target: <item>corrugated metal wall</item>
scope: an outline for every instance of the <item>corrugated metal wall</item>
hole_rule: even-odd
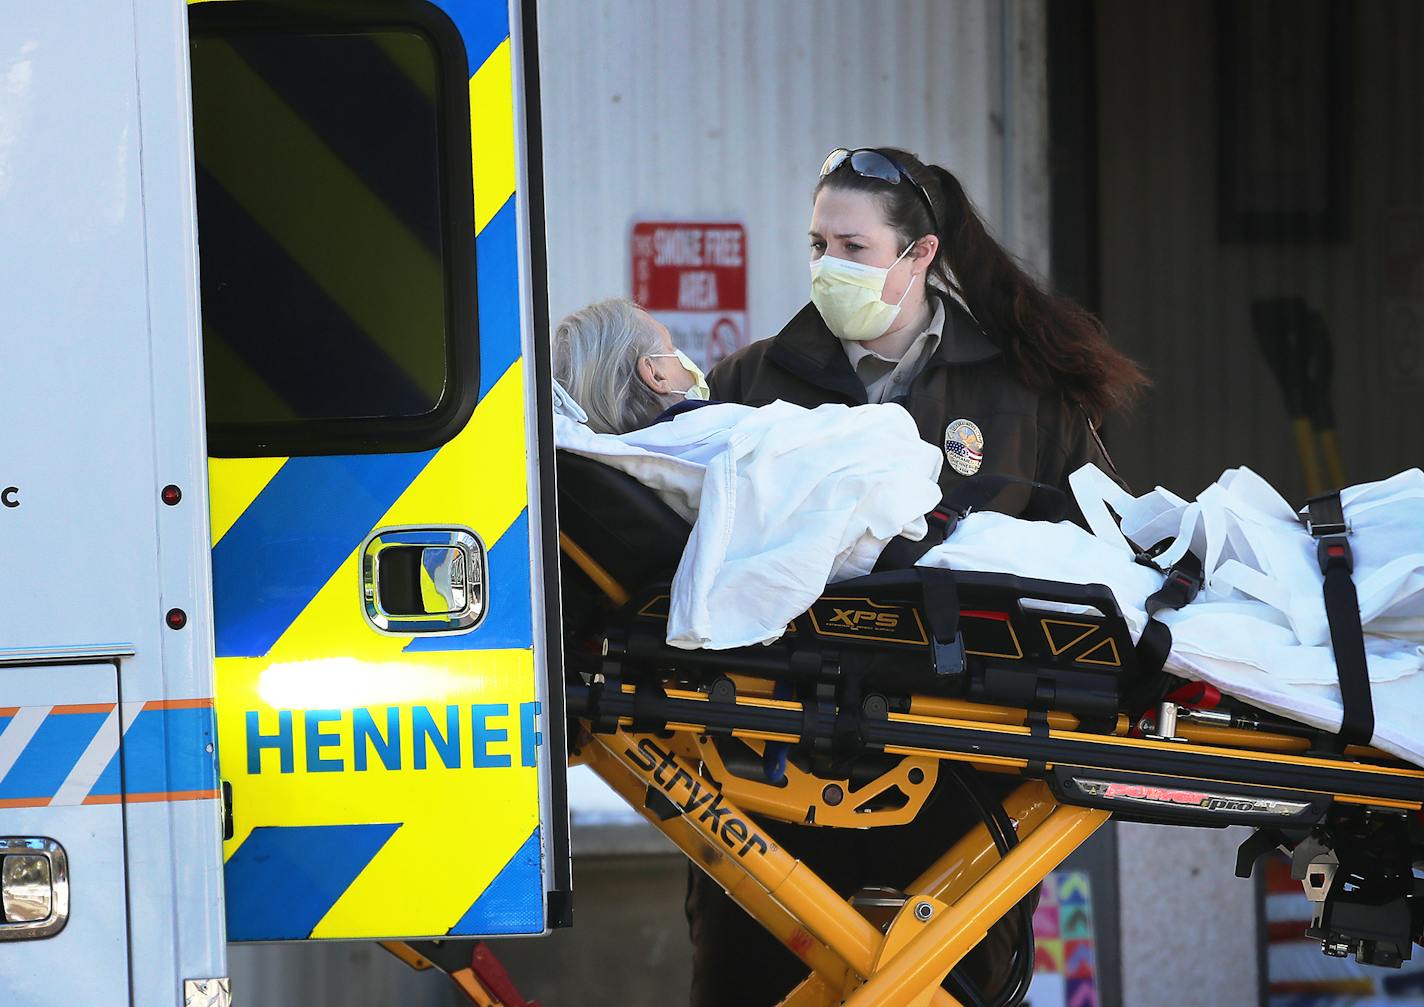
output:
[[[591,300],[630,292],[629,231],[635,218],[741,220],[748,235],[749,325],[753,338],[771,335],[807,301],[810,194],[822,159],[836,145],[898,144],[955,171],[1003,239],[1044,270],[1047,244],[1043,7],[1041,0],[904,0],[879,4],[850,0],[550,0],[540,6],[551,315],[555,319]]]

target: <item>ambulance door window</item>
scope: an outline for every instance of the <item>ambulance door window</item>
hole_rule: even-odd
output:
[[[474,301],[474,229],[468,152],[468,114],[459,115],[466,86],[463,48],[458,38],[445,39],[438,24],[365,24],[336,15],[283,14],[239,4],[200,5],[192,10],[192,83],[202,307],[210,446],[214,455],[268,455],[415,450],[439,445],[462,426],[478,385]]]

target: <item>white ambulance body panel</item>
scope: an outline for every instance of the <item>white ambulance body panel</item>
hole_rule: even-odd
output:
[[[185,8],[180,2],[48,0],[5,6],[0,22],[0,492],[0,621],[0,836],[58,842],[69,859],[69,919],[46,939],[10,939],[0,921],[0,1001],[33,1005],[183,1004],[184,982],[225,976],[220,846],[221,820],[213,749],[211,608]],[[169,505],[161,497],[168,485],[182,494]]]

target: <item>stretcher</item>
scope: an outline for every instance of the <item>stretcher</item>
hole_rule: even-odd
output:
[[[1238,851],[1236,874],[1248,878],[1260,857],[1283,852],[1313,905],[1312,936],[1327,955],[1398,968],[1424,929],[1413,866],[1424,859],[1424,771],[1375,750],[1233,701],[1209,687],[1171,677],[1135,645],[1107,588],[910,567],[835,584],[772,645],[721,651],[681,650],[665,644],[670,582],[690,530],[687,524],[637,481],[596,462],[563,452],[558,459],[567,702],[572,758],[587,765],[808,966],[809,976],[781,1002],[789,1007],[845,1003],[853,1007],[1017,1003],[1026,991],[1034,957],[1026,901],[1048,874],[1110,818],[1187,827],[1249,826],[1254,830]],[[955,841],[906,888],[847,900],[770,839],[759,818],[845,829],[908,824],[947,786],[980,807],[982,823]],[[1003,991],[978,991],[954,967],[1001,916],[1024,913],[1013,984]],[[1022,780],[1001,804],[979,781],[990,772]]]

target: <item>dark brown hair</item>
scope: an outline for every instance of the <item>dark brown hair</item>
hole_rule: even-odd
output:
[[[1129,408],[1150,381],[1135,362],[1110,345],[1102,322],[1075,302],[1042,289],[991,235],[955,175],[940,166],[923,164],[914,154],[893,148],[877,148],[920,185],[933,203],[934,217],[914,184],[892,183],[854,173],[848,160],[817,183],[816,193],[825,187],[872,193],[880,199],[887,222],[906,245],[930,233],[939,237],[939,248],[928,272],[946,289],[958,292],[987,336],[1006,352],[1022,382],[1036,392],[1056,388],[1098,422],[1109,413]]]

